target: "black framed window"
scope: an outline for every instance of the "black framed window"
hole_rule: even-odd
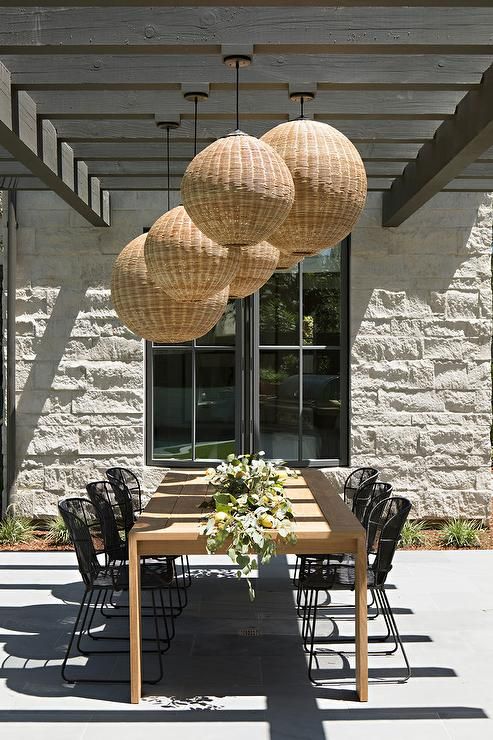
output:
[[[146,430],[147,464],[190,465],[223,459],[229,453],[263,449],[268,457],[280,458],[299,465],[329,465],[348,464],[349,379],[348,372],[348,295],[349,245],[348,241],[307,259],[291,270],[277,271],[259,293],[242,301],[231,301],[225,314],[215,328],[204,337],[182,345],[162,345],[147,343],[146,362],[147,417]]]

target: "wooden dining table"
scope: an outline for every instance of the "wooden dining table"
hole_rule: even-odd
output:
[[[132,703],[139,703],[142,691],[142,647],[140,565],[142,556],[187,555],[207,555],[206,538],[200,532],[200,523],[205,516],[199,505],[213,492],[205,481],[203,471],[177,470],[168,472],[129,533],[130,678]],[[355,555],[355,627],[356,687],[359,701],[368,701],[367,564],[365,531],[337,491],[333,490],[322,471],[307,468],[286,480],[285,495],[292,501],[295,520],[294,530],[297,537],[296,544],[277,542],[277,553],[302,555],[350,553]],[[277,537],[274,530],[270,536]]]

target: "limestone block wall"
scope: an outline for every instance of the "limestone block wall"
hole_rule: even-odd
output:
[[[115,193],[113,197],[113,227],[93,228],[55,196],[48,193],[18,193],[17,336],[17,503],[21,509],[36,516],[54,512],[59,496],[83,491],[86,482],[100,478],[109,465],[125,465],[144,475],[143,437],[144,395],[143,378],[144,344],[120,324],[112,310],[109,289],[112,265],[121,248],[155,220],[164,211],[162,194]],[[147,468],[145,476],[149,486],[162,472]]]
[[[366,209],[352,237],[351,270],[351,344],[352,424],[351,431],[352,465],[375,463],[398,492],[414,500],[414,514],[440,517],[454,515],[485,516],[491,496],[490,443],[491,407],[491,287],[492,195],[464,193],[440,193],[399,228],[381,229],[381,195],[370,193]]]
[[[490,251],[491,243],[491,198],[474,194],[440,194],[399,229],[381,229],[381,198],[373,193],[352,239],[351,284],[352,465],[376,464],[398,492],[413,497],[416,514],[434,516],[463,515],[484,516],[490,499],[489,432],[491,417],[490,359],[491,317]],[[120,325],[111,308],[109,286],[112,263],[123,245],[153,222],[163,210],[163,197],[152,193],[113,193],[113,227],[97,229],[91,226],[50,193],[18,193],[17,346],[17,503],[25,512],[39,516],[54,512],[59,496],[82,492],[87,480],[99,478],[108,466],[122,464],[136,469],[151,490],[163,471],[144,467],[144,344]],[[326,471],[331,479],[341,481],[349,471],[339,468]]]

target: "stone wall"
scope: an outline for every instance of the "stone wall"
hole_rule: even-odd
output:
[[[18,193],[17,335],[17,503],[21,509],[37,516],[55,512],[58,496],[82,492],[87,481],[101,478],[110,465],[124,465],[144,474],[143,437],[144,398],[143,378],[144,344],[120,324],[111,307],[109,285],[113,262],[122,247],[153,222],[163,212],[163,197],[158,193],[115,193],[113,197],[113,227],[94,228],[55,196],[45,193]],[[162,472],[147,468],[146,475],[150,485]]]
[[[376,464],[399,493],[412,496],[417,514],[484,516],[490,496],[489,429],[491,416],[490,359],[491,313],[490,273],[491,199],[482,196],[442,193],[399,229],[381,229],[380,197],[370,193],[367,207],[352,239],[352,465]],[[117,322],[110,305],[109,284],[112,263],[120,249],[163,211],[159,193],[113,193],[113,226],[108,229],[92,227],[49,193],[20,193],[18,201],[17,347],[18,459],[17,503],[22,510],[38,516],[55,511],[58,496],[82,492],[86,480],[99,478],[109,465],[124,464],[137,470],[151,489],[163,471],[144,467],[144,427],[143,344]],[[341,481],[348,472],[339,468],[326,471],[330,478]]]
[[[491,293],[492,195],[442,192],[397,229],[381,229],[381,195],[369,194],[367,208],[352,236],[351,338],[352,342],[352,465],[375,463],[398,492],[410,496],[415,506],[414,514],[440,517],[454,515],[485,516],[491,495],[490,446],[491,405]]]

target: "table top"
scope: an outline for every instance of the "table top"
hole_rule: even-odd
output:
[[[136,540],[141,553],[151,552],[157,554],[206,554],[206,538],[200,534],[199,525],[204,519],[204,511],[198,508],[213,489],[204,482],[204,471],[190,470],[175,470],[167,473],[129,534],[129,538]],[[296,544],[277,543],[277,552],[282,553],[307,554],[338,552],[355,552],[358,542],[364,541],[365,535],[364,529],[336,491],[332,490],[327,479],[319,469],[304,469],[295,477],[287,479],[285,486],[286,496],[292,501],[295,520],[294,530],[297,537]],[[277,532],[271,531],[271,536],[277,539]]]

